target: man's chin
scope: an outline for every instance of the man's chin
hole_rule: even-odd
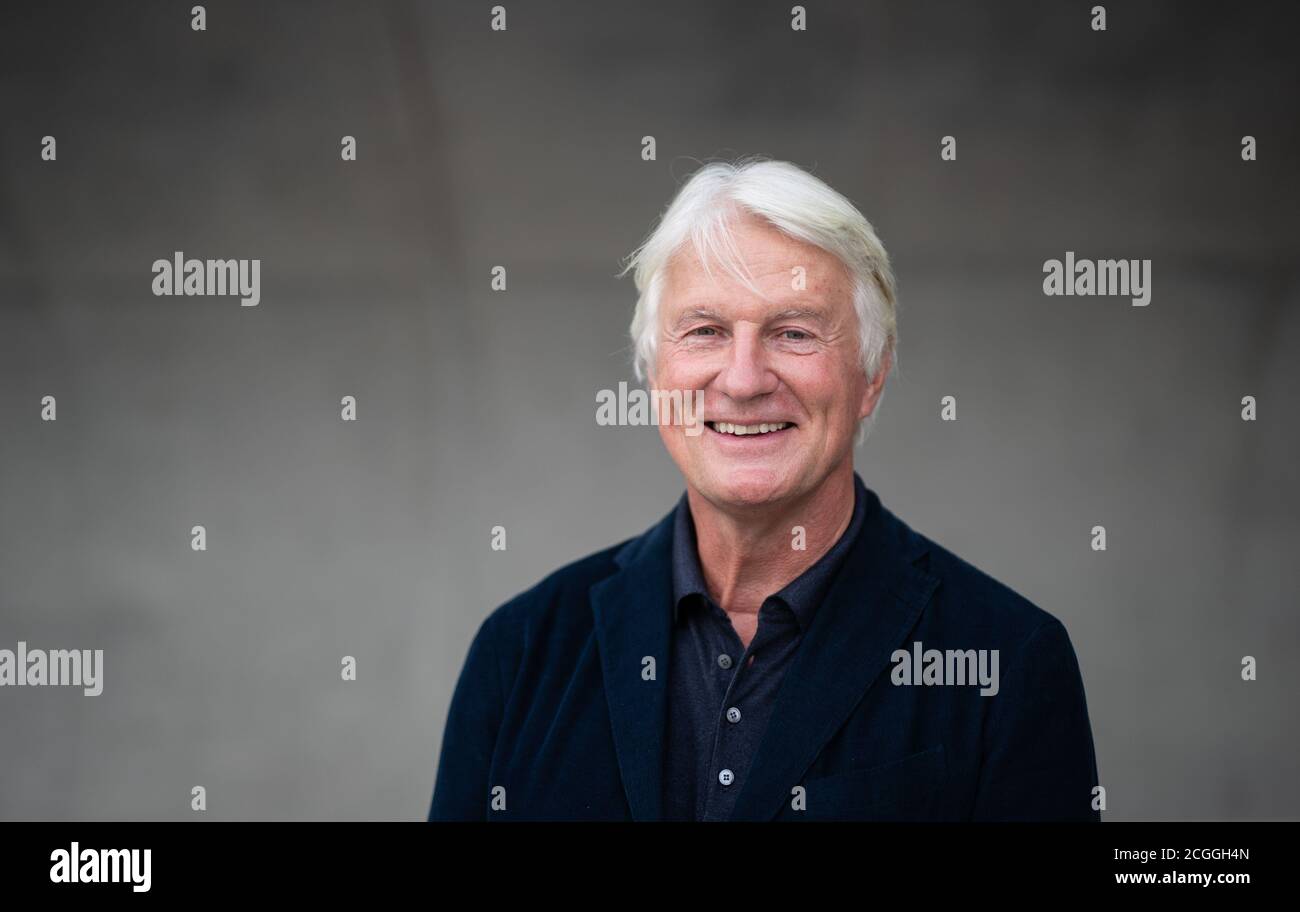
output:
[[[792,498],[793,492],[788,480],[783,474],[751,468],[731,470],[725,474],[710,478],[706,483],[696,487],[708,500],[719,507],[740,510],[767,507]]]

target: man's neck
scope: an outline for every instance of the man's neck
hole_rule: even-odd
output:
[[[853,514],[855,496],[852,460],[846,460],[819,488],[800,501],[752,511],[724,511],[703,498],[697,491],[688,488],[688,498],[694,523],[699,561],[709,595],[732,619],[739,632],[742,624],[752,631],[764,600],[798,577],[824,555],[847,529]],[[803,527],[802,550],[795,547],[800,542],[794,527]]]

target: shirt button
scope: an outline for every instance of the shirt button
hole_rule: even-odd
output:
[[[719,782],[724,786],[728,786],[733,783],[734,777],[733,772],[729,769],[722,769],[718,776]]]
[[[741,718],[741,712],[738,708],[733,706],[727,710],[726,715],[727,720],[732,723],[738,723]]]
[[[718,655],[718,664],[723,669],[729,669],[732,664],[732,660],[730,656],[725,654]]]

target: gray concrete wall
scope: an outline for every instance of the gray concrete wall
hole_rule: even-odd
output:
[[[595,392],[632,378],[626,330],[635,293],[616,273],[685,176],[704,158],[761,152],[811,168],[863,208],[892,254],[900,284],[900,363],[857,469],[901,518],[1064,620],[1081,659],[1110,819],[1297,819],[1297,541],[1296,383],[1300,320],[1295,17],[1285,5],[1112,4],[1108,31],[1091,31],[1086,4],[950,2],[812,5],[807,33],[790,31],[788,3],[508,3],[508,31],[490,32],[488,4],[209,3],[207,32],[191,31],[187,3],[6,5],[0,52],[0,647],[104,648],[105,692],[92,699],[66,688],[0,688],[0,819],[190,818],[190,788],[207,787],[210,818],[421,818],[426,812],[448,700],[471,636],[488,611],[563,563],[641,531],[670,508],[682,484],[651,428],[597,427]],[[152,296],[150,263],[173,253],[262,259],[262,301]],[[1042,263],[1065,254],[1152,259],[1153,302],[1042,295]],[[943,395],[959,397],[959,421],[938,420]],[[341,396],[358,397],[359,421],[339,421]],[[1259,161],[1240,161],[1241,135],[1258,137]],[[340,681],[340,656],[358,657],[359,680]],[[339,161],[342,135],[358,137],[358,161]],[[957,136],[958,161],[939,161],[941,136]],[[58,421],[38,420],[43,395],[58,397]],[[39,160],[40,137],[57,136],[57,162]],[[489,528],[507,527],[508,551],[489,550]],[[1093,525],[1108,527],[1109,551],[1089,549]],[[1241,656],[1258,658],[1259,680],[1240,681]],[[1240,420],[1243,395],[1258,397],[1259,421]],[[189,549],[192,525],[207,526],[208,551]],[[508,267],[508,292],[488,288],[495,264]],[[640,137],[656,136],[658,160],[640,160]]]

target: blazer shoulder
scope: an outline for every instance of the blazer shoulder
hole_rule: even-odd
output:
[[[633,537],[573,561],[552,572],[528,589],[513,597],[495,609],[484,622],[486,626],[497,629],[529,630],[541,623],[563,623],[586,618],[589,614],[589,591],[592,586],[620,570],[617,560],[618,553],[638,538]]]

